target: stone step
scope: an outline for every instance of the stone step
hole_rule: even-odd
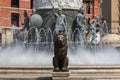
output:
[[[78,71],[71,71],[70,69],[71,74],[112,74],[110,73],[115,74],[120,74],[120,71],[116,70],[112,70],[108,71],[110,70],[104,71],[105,70],[101,71],[103,70],[99,71],[100,70],[96,71],[98,70],[94,71],[88,71],[90,70],[86,71],[82,71],[84,70]]]
[[[114,76],[111,75],[107,76],[70,76],[70,80],[120,80],[120,76]]]
[[[89,80],[120,80],[120,67],[119,65],[115,66],[103,66],[105,65],[98,66],[92,65],[94,66],[89,65],[91,66],[87,65],[86,66],[84,65],[80,66],[76,65],[77,66],[69,66],[70,77],[69,75],[70,80],[86,80],[84,79]],[[36,79],[42,77],[52,77],[53,67],[51,66],[0,66],[0,79]]]
[[[0,74],[51,74],[52,70],[0,70]]]
[[[40,77],[51,77],[53,76],[47,75],[44,76],[40,75],[34,75],[30,74],[32,75],[0,75],[0,79],[36,79]]]
[[[0,70],[0,74],[51,74],[52,70]],[[114,70],[68,70],[72,73],[70,74],[120,74],[120,70],[116,70],[112,69]]]

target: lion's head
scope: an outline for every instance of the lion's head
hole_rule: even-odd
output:
[[[57,33],[55,42],[58,46],[59,44],[59,47],[62,47],[66,45],[67,40],[66,39],[66,35],[63,33],[59,33],[61,34],[58,34]]]

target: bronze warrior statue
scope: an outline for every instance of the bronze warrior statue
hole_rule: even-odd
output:
[[[58,33],[60,32],[58,31],[66,32],[67,22],[66,16],[62,13],[62,9],[60,7],[57,11],[56,13],[54,10],[54,6],[53,8],[53,12],[55,16],[56,21],[55,24],[55,32]]]
[[[29,19],[28,14],[26,10],[24,10],[24,15],[23,13],[24,17],[24,23],[23,30],[27,29],[28,31],[29,27]]]

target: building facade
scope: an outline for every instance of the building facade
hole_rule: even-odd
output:
[[[118,28],[120,25],[120,0],[103,0],[103,6],[102,4],[103,12],[103,16],[107,21],[109,29],[109,32],[114,33],[118,33]]]
[[[102,14],[103,18],[107,21],[108,27],[110,33],[118,33],[118,27],[120,27],[120,0],[102,0],[103,1],[102,6]],[[100,0],[83,0],[85,6],[86,8],[87,13],[86,11],[86,13],[90,18],[94,18],[96,15],[100,15],[100,3],[99,2]],[[86,6],[90,5],[88,4],[91,4],[89,9],[86,7]],[[91,3],[89,2],[91,1]]]
[[[31,11],[32,5],[32,1],[34,0],[0,0],[0,43],[2,44],[9,43],[13,41],[12,30],[11,30],[14,26],[18,28],[18,29],[22,28],[24,21],[24,17],[23,14],[25,9],[27,11],[29,16],[32,14],[32,9]]]
[[[23,14],[25,9],[28,12],[29,18],[32,13],[33,1],[34,0],[0,0],[0,43],[3,44],[9,43],[13,41],[13,38],[12,27],[14,27],[14,26],[18,28],[19,29],[21,29],[23,25],[22,25],[24,22],[24,18]],[[93,18],[97,15],[101,15],[100,14],[99,0],[83,0],[84,5],[85,9],[85,12],[89,19]]]
[[[9,26],[14,25],[18,27],[22,27],[22,24],[24,20],[24,18],[23,14],[24,10],[27,10],[29,17],[31,13],[32,15],[31,10],[31,1],[33,0],[0,0],[0,22],[1,22],[0,26],[7,27],[11,27]]]
[[[83,0],[83,4],[85,8],[85,13],[88,17],[89,18],[94,18],[95,16],[99,16],[100,14],[100,5],[99,0]]]
[[[31,11],[33,5],[32,4],[33,0],[0,0],[0,26],[5,27],[3,28],[8,28],[12,26],[13,25],[17,26],[15,27],[20,27],[20,28],[24,25],[22,25],[24,21],[24,17],[23,14],[24,10],[27,10],[29,17],[32,13],[32,9]],[[94,16],[99,15],[100,11],[99,13],[99,0],[83,0],[84,5],[86,10],[85,10],[87,15],[91,18],[94,18]]]

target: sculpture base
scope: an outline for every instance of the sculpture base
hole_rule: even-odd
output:
[[[52,72],[52,79],[55,80],[69,80],[70,72]]]

